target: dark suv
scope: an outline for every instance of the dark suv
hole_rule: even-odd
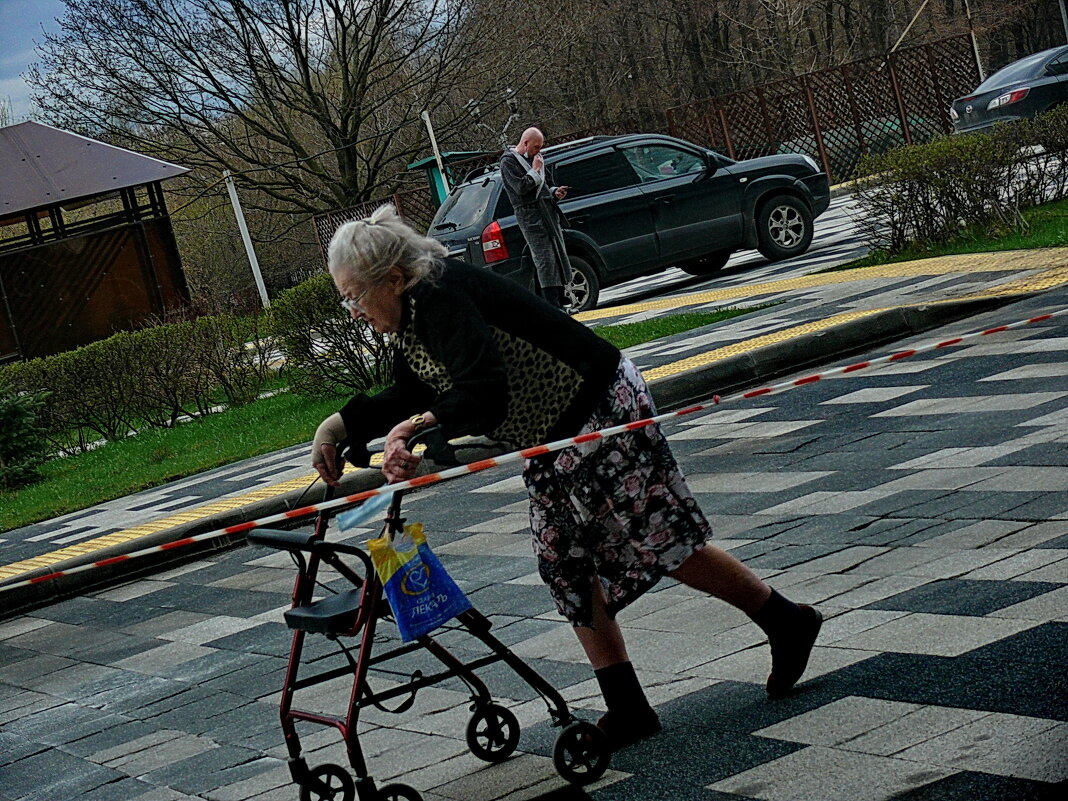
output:
[[[543,149],[549,184],[572,187],[560,206],[569,222],[563,231],[573,269],[567,292],[574,310],[594,308],[601,288],[676,266],[693,275],[709,275],[723,267],[734,250],[756,248],[771,261],[803,254],[813,238],[813,219],[829,206],[828,178],[810,157],[802,155],[776,155],[739,162],[688,142],[659,134],[589,138]],[[533,266],[496,164],[469,175],[451,191],[432,221],[428,235],[444,243],[452,253],[532,287]]]

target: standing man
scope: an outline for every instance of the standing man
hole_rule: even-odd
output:
[[[549,187],[545,178],[543,157],[539,154],[545,142],[544,134],[534,126],[525,130],[517,146],[508,149],[503,155],[500,164],[505,190],[513,206],[520,229],[529,247],[535,268],[537,292],[550,303],[565,309],[564,285],[571,277],[571,267],[566,251],[561,228],[563,217],[556,203],[566,196],[569,186]]]

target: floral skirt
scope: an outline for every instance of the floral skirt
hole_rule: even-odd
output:
[[[658,424],[569,447],[552,457],[527,460],[523,474],[531,502],[531,526],[540,575],[546,583],[560,613],[574,625],[592,625],[592,576],[599,577],[608,600],[608,613],[612,617],[658,582],[663,575],[676,569],[710,537],[711,529],[688,487]],[[584,426],[581,433],[655,416],[655,405],[640,372],[625,356],[621,361],[612,387]]]

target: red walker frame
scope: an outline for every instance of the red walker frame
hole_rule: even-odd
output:
[[[313,534],[257,528],[247,534],[248,542],[289,552],[298,568],[290,609],[285,614],[286,622],[294,631],[280,704],[280,716],[292,778],[300,787],[302,801],[422,801],[419,792],[407,785],[393,783],[379,788],[369,773],[357,733],[360,709],[369,705],[398,715],[411,707],[419,690],[454,677],[463,681],[471,692],[473,714],[466,729],[467,743],[475,755],[488,762],[504,761],[514,752],[519,740],[519,722],[509,709],[495,703],[485,683],[473,671],[502,660],[545,700],[553,726],[563,728],[554,744],[553,758],[556,769],[565,780],[581,785],[598,780],[608,767],[611,752],[604,734],[594,724],[574,718],[559,692],[491,633],[492,622],[474,608],[456,617],[459,627],[487,645],[491,654],[465,663],[429,635],[377,655],[372,654],[377,621],[392,614],[383,599],[382,585],[367,553],[356,546],[326,541],[329,512],[323,511],[317,516]],[[328,764],[311,769],[304,760],[296,724],[299,720],[337,728],[342,736],[355,780],[341,766]],[[370,667],[421,649],[429,651],[446,669],[425,676],[418,670],[401,686],[378,692],[371,691],[367,676]],[[354,677],[347,711],[343,717],[321,714],[294,708],[296,691],[347,675]],[[349,664],[298,679],[305,637],[308,632],[321,633],[337,643]],[[354,589],[313,601],[319,564],[326,563],[354,585]],[[385,522],[385,532],[392,535],[404,530],[400,510],[402,491],[394,495]],[[360,636],[357,657],[338,639]],[[363,576],[341,560],[340,554],[356,558],[362,564]],[[405,700],[393,710],[382,706],[385,701],[406,696]]]

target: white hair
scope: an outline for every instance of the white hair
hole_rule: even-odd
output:
[[[408,288],[424,280],[432,280],[440,274],[443,258],[448,251],[440,242],[421,235],[409,226],[389,203],[376,209],[369,217],[345,223],[337,229],[331,240],[328,250],[328,269],[332,276],[345,275],[365,285],[374,285],[382,281],[393,266],[400,268],[406,279]]]

